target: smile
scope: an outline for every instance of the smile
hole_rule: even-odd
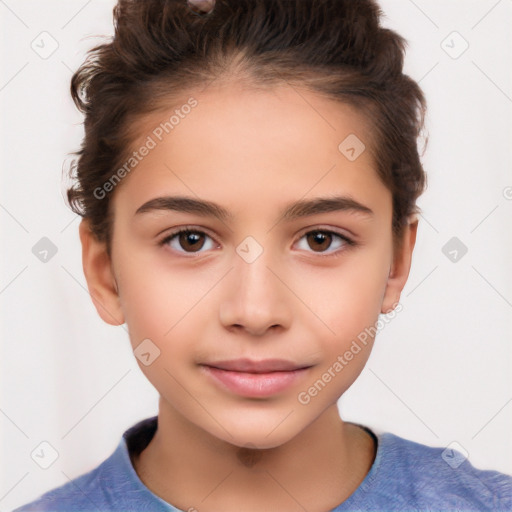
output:
[[[299,365],[289,361],[275,359],[259,361],[253,361],[246,359],[215,362],[201,365],[202,370],[223,390],[227,390],[244,397],[260,398],[272,396],[290,387],[306,374],[310,366]]]

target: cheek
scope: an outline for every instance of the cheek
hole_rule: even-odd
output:
[[[306,285],[309,281],[308,301],[313,304],[322,324],[315,319],[319,326],[318,337],[323,355],[322,362],[316,371],[299,399],[299,403],[310,404],[320,408],[329,403],[334,403],[351,385],[361,372],[369,358],[374,339],[389,270],[389,254],[384,243],[360,252],[354,257],[350,257],[334,271],[316,272],[315,279],[302,281],[302,290],[306,290]]]
[[[316,270],[307,277],[305,272],[297,280],[297,290],[319,319],[323,320],[323,326],[319,324],[326,339],[332,338],[334,343],[346,341],[355,337],[368,326],[374,324],[381,311],[381,306],[389,272],[388,262],[383,252],[376,251],[363,251],[347,259],[336,268],[327,268],[320,270]]]
[[[172,337],[173,333],[185,324],[198,321],[197,314],[197,305],[207,299],[208,292],[214,285],[216,281],[216,276],[206,270],[186,271],[175,266],[171,267],[164,257],[150,260],[142,257],[117,261],[117,271],[120,283],[120,299],[126,322],[129,326],[130,336],[135,345],[145,338],[155,339],[160,344],[166,344],[168,339]]]
[[[324,325],[318,333],[319,348],[322,354],[322,360],[315,372],[301,390],[297,398],[300,404],[307,405],[320,412],[329,404],[334,404],[339,398],[355,381],[363,369],[370,355],[374,340],[384,291],[387,273],[377,265],[372,269],[366,268],[365,272],[347,268],[340,276],[339,282],[326,282],[327,293],[320,299],[320,294],[316,304],[320,304],[318,311]]]

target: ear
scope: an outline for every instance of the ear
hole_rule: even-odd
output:
[[[117,284],[112,269],[111,261],[106,248],[106,243],[98,241],[90,229],[89,220],[83,219],[80,224],[79,229],[79,233],[82,246],[82,264],[90,295],[96,309],[101,318],[107,323],[115,326],[123,324],[125,322],[119,298]]]
[[[399,244],[394,250],[393,261],[390,271],[384,295],[381,310],[383,314],[391,312],[396,306],[399,301],[401,293],[407,281],[411,266],[412,255],[416,240],[418,221],[417,216],[412,216],[409,220]]]

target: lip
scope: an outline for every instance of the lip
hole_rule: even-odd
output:
[[[219,361],[201,365],[204,372],[218,385],[223,389],[245,397],[261,398],[271,396],[287,389],[305,375],[311,366],[302,365],[282,359],[270,359],[259,361],[255,361],[247,359],[237,359],[239,360]]]
[[[309,365],[302,365],[283,359],[268,359],[257,361],[245,358],[240,358],[242,359],[218,361],[204,364],[207,366],[217,368],[222,370],[226,370],[238,372],[255,373],[261,373],[280,372],[293,371],[307,367]]]

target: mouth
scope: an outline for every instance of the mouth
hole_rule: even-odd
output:
[[[226,361],[218,361],[201,365],[202,370],[219,386],[224,390],[228,390],[240,396],[256,398],[262,398],[274,395],[290,387],[307,373],[311,365],[302,365],[282,359],[270,359],[259,361],[255,361],[247,359],[239,359]]]

